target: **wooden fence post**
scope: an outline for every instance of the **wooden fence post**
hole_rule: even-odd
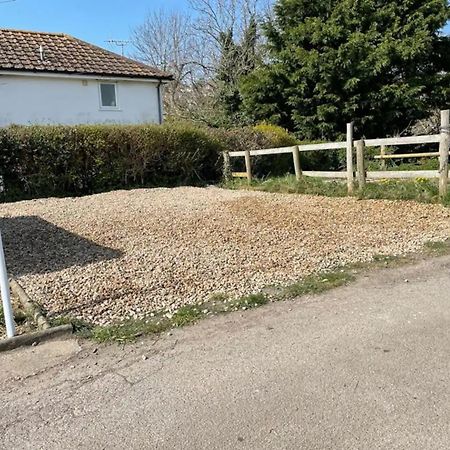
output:
[[[448,189],[448,159],[449,155],[450,133],[450,110],[442,110],[441,113],[440,144],[439,145],[439,196],[442,200],[446,196]]]
[[[223,154],[223,174],[225,181],[229,181],[231,178],[231,166],[229,153],[228,151],[224,151]]]
[[[250,152],[249,150],[245,150],[245,162],[247,178],[249,184],[251,183],[252,179],[251,161],[250,156]]]
[[[347,123],[347,130],[346,149],[346,153],[347,175],[347,186],[348,194],[351,195],[354,190],[354,185],[353,162],[353,148],[354,144],[353,139],[353,122],[351,123]]]
[[[359,189],[363,189],[366,183],[365,161],[364,160],[364,140],[360,139],[362,140],[357,141],[356,144],[357,167],[358,177],[358,181]]]
[[[380,160],[381,164],[381,170],[384,171],[386,170],[386,160],[382,158],[386,155],[386,146],[384,145],[382,145],[380,151],[380,156],[382,157]]]
[[[299,181],[301,179],[302,175],[302,171],[300,161],[300,155],[299,148],[298,146],[294,146],[293,149],[293,159],[295,171],[295,173],[297,181]]]

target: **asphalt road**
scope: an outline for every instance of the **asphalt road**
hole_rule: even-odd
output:
[[[376,449],[448,449],[450,440],[450,257],[443,257],[404,268],[374,272],[351,285],[318,296],[269,305],[260,309],[214,318],[156,339],[146,339],[134,345],[122,348],[115,345],[95,347],[92,343],[78,343],[74,340],[49,343],[0,355],[0,448],[11,449]]]

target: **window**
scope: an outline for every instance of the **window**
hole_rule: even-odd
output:
[[[115,83],[100,83],[100,107],[103,109],[118,109],[117,98],[117,91]]]

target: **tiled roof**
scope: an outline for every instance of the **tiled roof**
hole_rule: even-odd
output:
[[[107,76],[119,77],[171,79],[170,75],[159,70],[138,62],[118,55],[114,53],[75,38],[65,34],[0,29],[0,70],[42,72]],[[40,46],[43,51],[43,57],[41,58]]]

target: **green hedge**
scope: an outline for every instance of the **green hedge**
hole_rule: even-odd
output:
[[[207,132],[196,127],[184,125],[174,126],[157,125],[141,126],[16,126],[0,129],[0,171],[3,176],[6,190],[3,195],[5,200],[49,196],[80,195],[123,187],[144,186],[170,186],[180,184],[196,184],[217,181],[221,175],[221,165],[218,158],[223,148],[222,144]]]
[[[120,125],[46,126],[12,126],[0,129],[0,174],[4,178],[5,191],[0,198],[5,201],[52,196],[75,196],[121,188],[149,186],[200,185],[219,182],[222,176],[222,152],[239,150],[291,146],[297,143],[296,138],[281,128],[263,124],[258,126],[232,129],[214,129],[201,127],[187,123],[181,124],[168,123],[163,125],[124,126]],[[293,171],[292,155],[275,155],[253,158],[253,171],[256,176],[282,175]],[[302,155],[302,166],[307,169],[315,165],[310,154]],[[241,170],[244,158],[237,158],[233,160],[234,170]]]

